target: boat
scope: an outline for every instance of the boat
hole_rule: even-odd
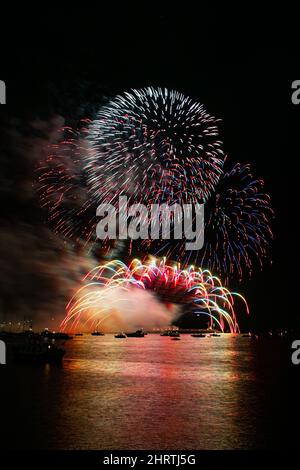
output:
[[[33,340],[29,340],[21,343],[14,344],[12,350],[13,360],[19,362],[30,362],[53,363],[60,363],[64,356],[66,351],[62,348],[58,347],[52,343],[45,342],[41,339],[34,338]]]
[[[115,338],[120,339],[126,338],[127,337],[125,333],[121,332],[117,334],[116,333]]]
[[[52,339],[65,340],[72,339],[72,336],[66,333],[62,332],[50,332],[49,330],[45,329],[41,334],[41,336],[45,338]],[[29,335],[30,334],[29,332],[25,332],[21,334],[27,335],[25,334]],[[32,331],[31,333],[32,334]]]
[[[104,333],[101,332],[96,330],[97,331],[92,332],[91,335],[94,336],[104,336]]]
[[[179,331],[175,330],[169,332],[169,336],[173,338],[174,337],[179,337],[180,335]]]
[[[83,333],[75,333],[75,336],[83,336]]]
[[[194,333],[196,334],[191,334],[192,337],[198,338],[202,338],[206,337],[206,335],[202,333]]]
[[[66,340],[67,340],[74,338],[70,335],[66,333],[60,332],[58,332],[53,334],[53,339]]]
[[[171,340],[175,340],[176,341],[181,340],[181,338],[176,336],[174,337],[172,337]]]
[[[144,331],[143,333],[143,329],[139,329],[134,332],[126,333],[126,336],[129,337],[136,337],[140,338],[145,336]]]

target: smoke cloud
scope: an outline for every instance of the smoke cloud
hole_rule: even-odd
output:
[[[67,331],[89,331],[98,327],[102,331],[107,332],[135,330],[141,328],[146,329],[169,327],[173,321],[177,319],[180,314],[180,307],[174,304],[166,304],[160,301],[155,295],[155,293],[136,287],[124,288],[126,287],[101,287],[93,285],[86,287],[78,292],[77,296],[72,301],[78,308],[69,313],[74,314],[65,325],[64,329]]]

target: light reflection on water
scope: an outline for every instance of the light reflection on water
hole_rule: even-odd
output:
[[[47,366],[39,368],[29,367],[14,369],[14,385],[23,391],[18,411],[20,426],[12,438],[20,442],[15,446],[39,448],[76,449],[220,449],[272,447],[279,431],[272,429],[269,414],[278,407],[276,385],[281,375],[274,370],[270,375],[268,362],[261,367],[262,348],[268,354],[269,348],[255,344],[246,338],[225,335],[219,338],[193,338],[188,335],[182,335],[182,341],[173,341],[169,338],[151,334],[143,338],[129,338],[119,341],[111,335],[96,337],[86,335],[66,342],[67,354],[62,367]],[[28,424],[27,412],[30,416],[31,426],[23,426],[23,420]]]

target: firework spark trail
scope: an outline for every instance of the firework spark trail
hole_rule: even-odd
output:
[[[240,294],[230,291],[222,285],[219,279],[208,271],[192,266],[182,270],[179,264],[167,264],[165,260],[158,261],[153,258],[143,262],[135,258],[127,267],[122,261],[116,260],[97,267],[90,271],[84,278],[84,284],[71,299],[67,306],[67,314],[61,325],[61,329],[74,331],[78,326],[92,328],[100,324],[117,311],[124,324],[129,316],[126,308],[132,292],[136,298],[140,290],[153,293],[158,301],[162,304],[186,305],[196,314],[209,316],[211,324],[216,323],[222,331],[228,328],[232,332],[239,332],[236,314],[234,308],[235,298],[239,298],[245,305],[247,313],[249,313],[246,301]],[[146,314],[141,314],[138,320],[140,325],[151,324],[151,315],[158,315],[155,310],[147,309]]]

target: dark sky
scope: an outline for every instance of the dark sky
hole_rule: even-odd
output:
[[[201,101],[210,113],[222,119],[221,134],[226,152],[236,161],[251,163],[257,175],[265,179],[266,191],[271,194],[276,216],[273,227],[274,241],[271,252],[272,265],[238,288],[249,299],[253,324],[264,325],[299,323],[299,309],[294,300],[296,296],[291,271],[295,263],[296,237],[296,226],[292,219],[294,212],[291,207],[295,194],[298,155],[296,133],[300,110],[291,103],[291,82],[300,77],[296,72],[300,54],[290,48],[270,46],[272,35],[281,31],[280,14],[273,18],[274,11],[266,18],[241,8],[239,18],[216,8],[194,10],[190,7],[144,6],[130,2],[130,6],[106,8],[73,4],[70,8],[44,5],[35,11],[18,9],[18,15],[9,14],[6,18],[7,29],[2,29],[0,75],[7,85],[7,105],[0,107],[1,126],[2,190],[3,201],[1,218],[4,223],[6,241],[17,225],[31,237],[36,227],[41,228],[40,217],[33,194],[24,195],[24,181],[29,184],[34,164],[30,148],[35,139],[47,139],[52,127],[51,120],[60,115],[70,124],[75,124],[78,119],[91,115],[104,96],[111,96],[126,89],[150,85],[174,88]],[[6,311],[12,301],[12,290],[28,281],[21,301],[33,308],[43,304],[56,288],[51,280],[31,275],[36,266],[30,268],[29,282],[25,263],[15,281],[9,279],[4,290],[4,303]],[[6,267],[13,258],[17,264],[22,251],[22,236],[16,236],[19,241],[18,248],[14,240],[13,250],[4,250],[4,263]],[[56,241],[47,243],[48,234],[44,234],[39,248],[36,241],[28,242],[27,248],[44,252],[44,244],[51,253],[58,249]],[[36,298],[43,285],[48,293],[42,300]],[[32,130],[32,120],[43,122],[42,128]],[[16,276],[14,269],[6,269],[8,278]],[[38,230],[34,240],[39,239]]]

